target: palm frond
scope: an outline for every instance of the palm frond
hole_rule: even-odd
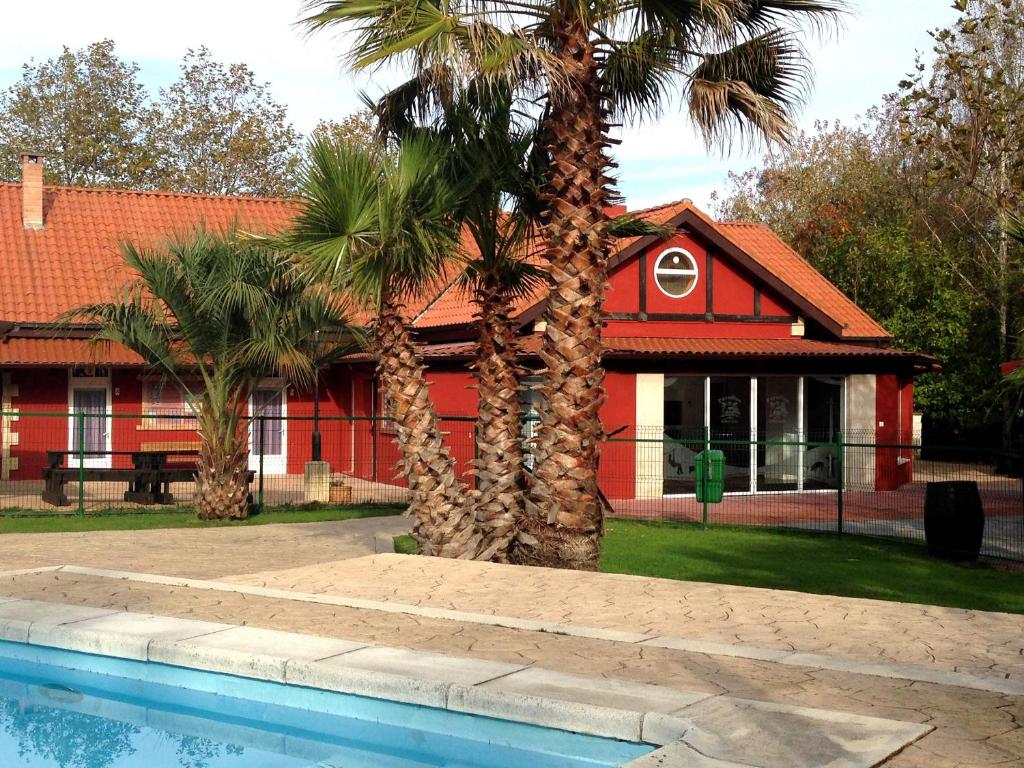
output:
[[[606,232],[613,237],[619,238],[642,237],[652,236],[659,237],[667,237],[674,233],[673,229],[638,217],[627,213],[611,219],[606,226]]]
[[[771,142],[787,142],[792,134],[791,110],[802,101],[809,75],[807,61],[797,40],[791,33],[777,29],[742,42],[722,52],[706,54],[692,73],[689,85],[689,112],[700,132],[709,143],[719,136],[738,129],[741,134],[752,131]]]
[[[609,49],[604,64],[604,79],[608,96],[615,112],[629,119],[657,116],[672,90],[679,82],[681,72],[682,58],[669,39],[658,35],[643,33],[634,38],[623,41],[609,41]]]

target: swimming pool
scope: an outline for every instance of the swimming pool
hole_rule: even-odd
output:
[[[0,767],[11,768],[371,768],[419,768],[423,766],[457,766],[461,768],[593,768],[619,766],[653,750],[650,746],[430,708],[172,666],[0,641]]]

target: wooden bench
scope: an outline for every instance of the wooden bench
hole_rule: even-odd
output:
[[[199,451],[191,450],[163,451],[86,451],[82,455],[86,457],[130,455],[133,466],[129,468],[68,467],[64,465],[65,457],[81,455],[79,451],[47,451],[48,466],[43,469],[44,487],[42,494],[43,501],[56,506],[66,506],[71,503],[65,492],[67,483],[72,481],[99,482],[127,482],[128,487],[123,496],[124,501],[146,505],[173,503],[174,499],[170,489],[171,482],[193,482],[197,474],[196,462]],[[253,481],[256,473],[250,470],[247,477],[249,484]],[[169,467],[168,460],[188,464]]]

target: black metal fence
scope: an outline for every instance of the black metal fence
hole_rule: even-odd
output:
[[[635,428],[636,437],[612,437],[602,459],[602,485],[615,515],[627,518],[846,533],[925,543],[925,496],[929,483],[970,482],[977,485],[985,518],[982,555],[1024,562],[1024,482],[1022,457],[989,448],[958,446],[923,446],[910,440],[879,444],[865,433],[788,437],[776,440],[752,440],[705,430],[689,435],[664,436],[659,428]],[[721,450],[725,458],[725,494],[720,504],[697,501],[694,456],[703,449]]]
[[[910,439],[878,444],[872,434],[780,434],[769,440],[751,440],[749,434],[701,429],[688,431],[658,427],[630,427],[609,438],[603,447],[600,472],[601,488],[615,516],[631,518],[849,533],[924,542],[925,491],[929,482],[969,481],[977,484],[986,518],[982,552],[988,556],[1024,561],[1024,501],[1021,457],[993,450],[955,446],[920,446]],[[133,513],[193,508],[196,498],[195,468],[199,445],[194,415],[186,413],[93,413],[13,412],[0,414],[0,514],[27,515]],[[281,410],[261,413],[240,427],[238,438],[247,449],[253,502],[266,509],[406,503],[408,494],[390,421],[383,418],[314,416]],[[725,495],[720,503],[706,504],[696,500],[695,455],[704,449],[723,451]],[[476,448],[472,417],[444,417],[441,423],[458,472],[468,478]],[[314,433],[319,433],[320,462],[313,462]]]

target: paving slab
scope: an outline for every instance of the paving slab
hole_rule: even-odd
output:
[[[705,698],[712,694],[643,684],[620,679],[569,674],[537,667],[531,667],[482,684],[483,688],[500,692],[538,696],[550,699],[586,702],[598,706],[647,712],[671,713]]]
[[[855,716],[843,713],[798,708],[728,697],[716,697],[696,703],[677,713],[692,723],[694,728],[684,736],[684,741],[702,754],[724,760],[749,763],[752,745],[756,745],[759,766],[763,768],[869,768],[878,764],[932,730],[932,726]]]
[[[472,686],[503,677],[524,669],[524,665],[518,665],[431,653],[426,653],[391,647],[366,647],[324,661],[332,666],[364,671],[403,675],[421,680],[444,682]]]
[[[366,647],[366,643],[246,627],[231,627],[226,630],[180,641],[154,640],[149,646],[149,659],[153,661],[269,680],[283,681],[288,660],[311,661],[331,657]]]
[[[155,640],[175,641],[230,629],[232,625],[220,623],[188,620],[152,615],[119,612],[98,617],[59,623],[35,622],[30,627],[28,640],[31,644],[53,646],[82,652],[142,660],[148,660],[149,645]]]
[[[685,743],[671,743],[628,763],[622,768],[751,768],[750,763],[744,764],[727,761],[704,755]]]
[[[51,625],[86,620],[112,614],[117,611],[107,608],[99,608],[77,605],[68,605],[28,600],[13,600],[0,604],[0,639],[27,643],[32,625],[36,623]]]
[[[446,708],[450,683],[433,680],[416,680],[403,675],[361,669],[337,663],[344,655],[331,659],[310,662],[300,661],[288,661],[285,672],[285,682],[309,687],[341,691],[355,695],[388,699],[399,702],[439,708]]]
[[[517,721],[631,741],[638,741],[641,737],[643,714],[639,712],[599,706],[588,702],[549,699],[542,696],[501,691],[481,686],[466,686],[454,685],[449,688],[446,705],[450,710],[489,717]]]

